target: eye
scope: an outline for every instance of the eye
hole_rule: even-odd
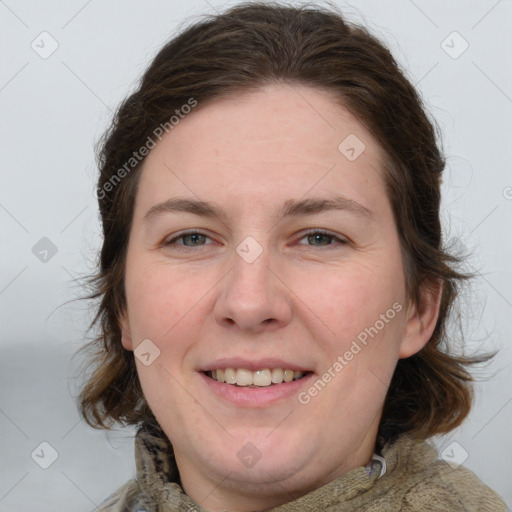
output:
[[[205,245],[206,240],[210,238],[206,235],[197,231],[191,231],[185,232],[166,240],[163,245],[168,246],[172,245],[184,247],[195,247]],[[178,243],[180,241],[183,243]]]
[[[298,245],[307,245],[315,247],[345,245],[349,243],[346,239],[342,238],[335,234],[324,230],[312,229],[304,234],[299,240]],[[198,231],[190,231],[186,232],[183,232],[168,239],[162,244],[165,246],[174,246],[178,248],[193,247],[197,247],[212,244],[207,242],[211,238],[206,235]]]
[[[316,247],[340,245],[338,244],[345,245],[349,242],[347,240],[327,231],[315,229],[307,232],[300,240],[306,240],[308,244]],[[303,243],[299,242],[299,245],[308,245]]]

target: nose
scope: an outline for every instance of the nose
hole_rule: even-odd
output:
[[[214,312],[216,322],[224,327],[237,328],[241,330],[255,333],[267,330],[275,330],[289,323],[292,317],[292,293],[282,278],[279,274],[277,261],[272,262],[267,249],[254,261],[248,262],[235,251],[233,257],[233,266],[220,284],[221,288],[217,297]]]

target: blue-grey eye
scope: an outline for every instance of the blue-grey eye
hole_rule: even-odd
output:
[[[183,241],[183,245],[190,246],[203,245],[203,244],[199,242],[205,242],[206,238],[208,238],[204,235],[199,233],[191,233],[193,234],[184,235],[180,237]],[[192,243],[188,244],[184,241],[188,238],[191,242]]]
[[[330,235],[323,233],[316,233],[308,235],[308,242],[312,243],[312,245],[330,245],[330,243],[334,237]]]

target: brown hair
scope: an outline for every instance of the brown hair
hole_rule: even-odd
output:
[[[99,326],[99,335],[88,346],[94,349],[93,369],[80,395],[81,413],[91,426],[107,428],[114,422],[136,425],[154,419],[141,390],[132,353],[122,348],[119,318],[125,310],[124,269],[140,164],[126,170],[134,151],[145,145],[155,129],[192,98],[203,106],[211,101],[272,82],[307,85],[331,92],[370,131],[385,152],[384,174],[403,253],[407,290],[411,300],[420,300],[420,291],[439,281],[443,283],[440,313],[431,339],[419,353],[398,362],[385,402],[379,433],[382,438],[389,440],[404,432],[421,439],[447,432],[458,426],[468,414],[472,400],[471,379],[466,366],[490,357],[471,358],[451,355],[447,347],[446,323],[460,282],[468,277],[455,269],[457,259],[443,250],[439,215],[441,174],[446,163],[437,143],[435,123],[430,121],[418,93],[401,71],[388,49],[363,27],[347,22],[337,10],[306,6],[296,7],[264,3],[244,3],[189,27],[162,48],[142,77],[138,89],[122,103],[101,143],[98,160],[100,172],[98,194],[104,237],[99,270],[92,280],[94,292],[89,296],[100,300],[93,324]]]

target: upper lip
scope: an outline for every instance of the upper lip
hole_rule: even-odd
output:
[[[251,371],[255,371],[263,369],[273,369],[278,368],[286,370],[288,369],[296,371],[309,372],[313,370],[303,365],[291,362],[289,362],[276,358],[250,359],[242,358],[220,358],[208,364],[201,368],[201,371],[209,371],[228,368],[241,369],[246,369]]]

